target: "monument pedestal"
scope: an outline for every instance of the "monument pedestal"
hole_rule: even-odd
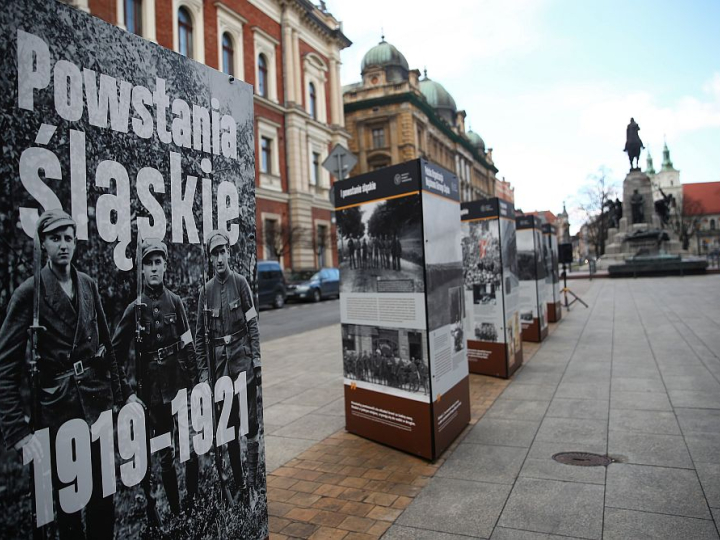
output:
[[[705,271],[696,261],[683,261],[681,255],[686,253],[676,235],[670,230],[664,229],[660,217],[656,214],[652,194],[652,185],[648,176],[639,170],[634,168],[626,177],[623,186],[623,218],[619,219],[618,228],[608,228],[606,250],[604,255],[598,262],[598,266],[608,270],[611,276],[627,276],[695,273]]]

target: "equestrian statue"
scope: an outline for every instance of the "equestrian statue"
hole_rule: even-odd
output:
[[[629,161],[630,159],[631,170],[639,170],[639,161],[641,150],[645,148],[639,136],[639,132],[640,128],[633,118],[631,118],[626,130],[626,142],[624,151],[628,153]],[[633,166],[633,161],[635,161],[635,166]]]

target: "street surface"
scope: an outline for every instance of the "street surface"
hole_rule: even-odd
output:
[[[259,324],[261,343],[321,328],[330,325],[339,324],[340,320],[339,305],[339,300],[333,299],[331,300],[324,300],[318,303],[294,303],[286,304],[282,309],[269,309],[260,311]]]

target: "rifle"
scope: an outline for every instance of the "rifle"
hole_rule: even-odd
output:
[[[214,392],[216,377],[215,371],[216,363],[214,346],[209,328],[207,296],[207,291],[208,275],[207,268],[208,260],[204,243],[201,239],[200,243],[202,252],[202,277],[203,281],[202,294],[203,301],[202,310],[204,332],[203,336],[207,352],[209,379],[211,386],[212,392]],[[214,442],[213,446],[214,454],[214,463],[218,474],[222,499],[228,504],[232,503],[233,499],[228,488],[228,479],[224,469],[222,451],[218,445]],[[217,433],[217,419],[219,414],[217,405],[212,398],[213,408],[212,421],[213,433]]]
[[[39,400],[39,375],[38,364],[40,357],[38,348],[40,331],[45,331],[46,327],[40,325],[41,270],[42,266],[42,254],[39,233],[34,234],[33,253],[34,290],[33,297],[33,315],[32,324],[29,329],[31,344],[31,353],[29,363],[30,395],[30,429],[34,432],[39,422],[41,412]],[[31,494],[33,540],[38,540],[46,537],[47,527],[37,528],[37,509],[35,493]],[[31,477],[30,482],[31,487],[35,485],[34,468],[30,467],[30,473]]]
[[[136,325],[135,346],[135,372],[138,395],[142,401],[146,399],[143,389],[143,379],[141,355],[144,328],[142,324],[142,302],[143,283],[142,262],[142,251],[140,231],[138,227],[136,254],[136,284],[137,296],[135,306],[135,321]],[[162,522],[157,507],[156,501],[152,493],[152,473],[150,443],[150,429],[146,418],[145,424],[146,446],[148,469],[141,483],[146,499],[146,509],[149,528],[162,529]]]

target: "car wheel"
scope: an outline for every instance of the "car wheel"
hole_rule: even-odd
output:
[[[279,293],[276,293],[274,298],[273,305],[274,308],[279,309],[283,307],[285,303],[285,300],[282,294],[283,293],[277,292]]]
[[[316,289],[314,289],[313,292],[312,299],[314,303],[320,302],[321,298],[321,295],[320,290]]]

